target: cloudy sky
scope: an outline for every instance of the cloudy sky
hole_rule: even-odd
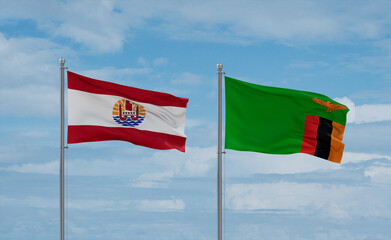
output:
[[[44,1],[0,0],[0,239],[57,239],[59,235],[59,58],[65,58],[68,70],[90,77],[145,89],[166,92],[189,99],[186,120],[187,145],[185,154],[175,150],[158,151],[119,141],[76,144],[70,145],[66,153],[67,165],[67,234],[70,239],[146,239],[217,239],[216,182],[217,103],[216,64],[222,63],[227,76],[258,84],[322,93],[349,106],[350,111],[344,137],[345,151],[341,165],[303,154],[283,156],[241,152],[227,150],[225,157],[225,201],[224,230],[226,239],[330,240],[391,239],[391,107],[391,1],[210,1]]]

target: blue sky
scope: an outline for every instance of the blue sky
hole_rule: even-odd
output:
[[[216,182],[217,102],[216,63],[222,63],[228,76],[253,83],[322,93],[349,106],[350,111],[344,137],[345,151],[341,165],[302,154],[284,156],[230,151],[225,156],[225,239],[308,239],[333,240],[348,239],[391,239],[391,45],[391,5],[389,1],[106,1],[14,1],[0,0],[0,239],[57,239],[59,234],[58,179],[59,157],[59,58],[65,58],[68,70],[90,77],[140,88],[166,92],[189,99],[186,119],[187,149],[185,154],[175,150],[158,151],[119,141],[77,144],[71,145],[66,154],[68,169],[68,239],[192,239],[203,240],[216,239]]]

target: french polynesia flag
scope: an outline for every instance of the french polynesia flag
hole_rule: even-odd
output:
[[[134,144],[160,150],[175,149],[185,153],[185,147],[186,137],[184,133],[186,108],[189,99],[177,97],[166,93],[145,90],[93,79],[69,71],[67,72],[68,82],[68,144],[87,142],[114,140],[128,141]]]

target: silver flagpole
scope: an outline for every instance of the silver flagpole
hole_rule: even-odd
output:
[[[217,175],[217,190],[218,222],[218,240],[222,240],[222,71],[221,73],[223,66],[222,64],[217,64],[217,68],[218,92],[218,144],[217,149],[218,147],[217,156],[218,154]]]
[[[59,59],[60,67],[60,75],[61,87],[60,101],[61,105],[60,116],[60,129],[61,127],[60,134],[60,174],[59,172],[60,178],[60,240],[64,240],[64,147],[64,94],[64,81],[65,59],[61,58]]]

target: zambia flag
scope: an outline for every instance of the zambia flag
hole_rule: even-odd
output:
[[[234,150],[258,152],[272,154],[282,154],[305,153],[329,160],[337,163],[341,163],[344,146],[342,142],[346,121],[346,116],[349,109],[345,106],[323,95],[315,93],[281,88],[262,86],[241,81],[225,76],[226,117],[225,136],[225,148]]]

